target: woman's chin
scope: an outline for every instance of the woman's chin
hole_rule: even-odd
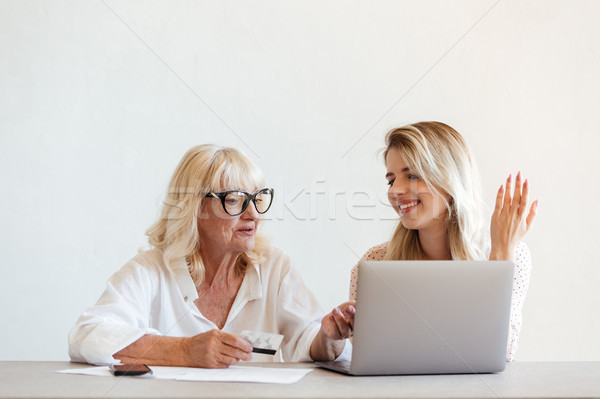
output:
[[[401,220],[400,220],[404,228],[408,229],[409,230],[418,230],[418,223],[416,220],[408,218],[401,218]]]
[[[252,251],[255,247],[255,241],[254,237],[249,237],[245,239],[238,242],[237,242],[235,246],[237,250],[241,252],[245,252]]]

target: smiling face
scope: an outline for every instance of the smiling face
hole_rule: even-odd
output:
[[[445,230],[446,217],[447,213],[446,202],[449,198],[445,198],[436,192],[431,190],[423,179],[410,169],[403,157],[400,148],[392,147],[387,151],[386,162],[387,171],[386,176],[389,185],[388,196],[389,201],[401,218],[401,222],[405,228],[412,230],[426,231],[432,233],[436,233]]]
[[[254,205],[251,201],[245,210],[242,214],[235,216],[231,216],[226,213],[219,198],[208,197],[203,200],[198,218],[198,230],[201,250],[206,251],[211,251],[219,253],[235,253],[239,254],[254,249],[256,229],[260,220],[260,215],[256,210]],[[248,190],[246,186],[240,189],[252,193],[257,190]]]

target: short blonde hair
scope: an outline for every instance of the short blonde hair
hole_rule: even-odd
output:
[[[182,260],[187,261],[190,274],[196,286],[200,285],[204,279],[205,271],[199,248],[199,234],[197,226],[197,219],[206,194],[249,186],[261,189],[264,185],[264,178],[260,169],[246,156],[236,149],[207,144],[193,147],[185,154],[172,175],[160,217],[146,232],[150,245],[163,252],[163,259],[167,265]],[[254,264],[262,261],[262,254],[268,248],[266,238],[257,232],[255,239],[255,248],[240,255],[236,262],[236,272],[243,274],[249,264]]]
[[[483,204],[478,172],[465,140],[458,132],[448,125],[438,122],[420,122],[391,130],[386,136],[386,148],[384,152],[384,161],[391,147],[399,149],[408,167],[424,180],[432,191],[450,198],[446,203],[447,212],[446,230],[452,258],[456,260],[481,260],[485,258],[483,219],[482,218]],[[400,221],[394,233],[385,258],[389,260],[406,259],[411,261],[426,258],[419,243],[418,231],[406,229]]]

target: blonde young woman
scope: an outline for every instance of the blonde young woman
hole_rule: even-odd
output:
[[[178,165],[171,179],[161,217],[147,232],[152,249],[139,253],[109,279],[106,289],[96,304],[83,313],[69,334],[69,355],[73,361],[97,364],[111,364],[115,363],[220,368],[248,360],[268,361],[275,360],[295,361],[332,360],[341,354],[346,343],[335,334],[335,323],[344,320],[339,314],[331,314],[321,320],[323,314],[316,300],[286,255],[280,250],[270,246],[258,231],[261,215],[269,211],[274,191],[266,187],[261,172],[252,161],[235,149],[202,144],[189,150]],[[285,335],[278,357],[257,354],[251,355],[252,347],[240,334],[244,329]]]
[[[513,260],[516,265],[513,288],[507,360],[512,360],[516,350],[521,324],[521,311],[528,286],[531,264],[531,258],[527,246],[520,241],[531,228],[535,218],[538,204],[537,200],[528,207],[529,184],[518,172],[514,183],[510,175],[505,185],[499,188],[489,230],[482,214],[483,208],[477,171],[466,142],[461,135],[448,125],[437,122],[421,122],[391,130],[387,135],[384,156],[388,186],[388,200],[400,217],[398,225],[390,241],[369,249],[361,260]],[[351,337],[357,286],[357,265],[352,269],[350,301],[339,308],[344,315],[344,322],[339,323],[338,337]]]

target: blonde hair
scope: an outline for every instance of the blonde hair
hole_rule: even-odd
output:
[[[438,122],[420,122],[391,130],[386,136],[386,148],[384,152],[384,161],[391,148],[399,149],[407,166],[421,178],[433,192],[450,199],[445,201],[447,210],[446,219],[446,231],[451,255],[453,260],[481,260],[485,258],[484,240],[485,238],[482,220],[483,202],[481,198],[481,191],[477,169],[466,142],[458,132],[448,125]],[[421,260],[426,258],[419,241],[417,230],[408,230],[400,222],[394,232],[385,257],[386,260]]]
[[[205,271],[199,248],[199,234],[197,226],[197,218],[203,201],[207,193],[224,191],[230,189],[238,189],[244,186],[253,186],[258,189],[264,187],[264,178],[259,168],[247,157],[236,149],[207,144],[193,147],[185,154],[172,175],[160,217],[146,232],[150,245],[163,252],[163,259],[167,265],[181,261],[187,261],[189,272],[196,286],[200,285],[204,279]],[[236,261],[236,272],[240,274],[244,273],[248,265],[259,263],[268,246],[266,238],[257,232],[255,239],[255,248],[240,255]]]

